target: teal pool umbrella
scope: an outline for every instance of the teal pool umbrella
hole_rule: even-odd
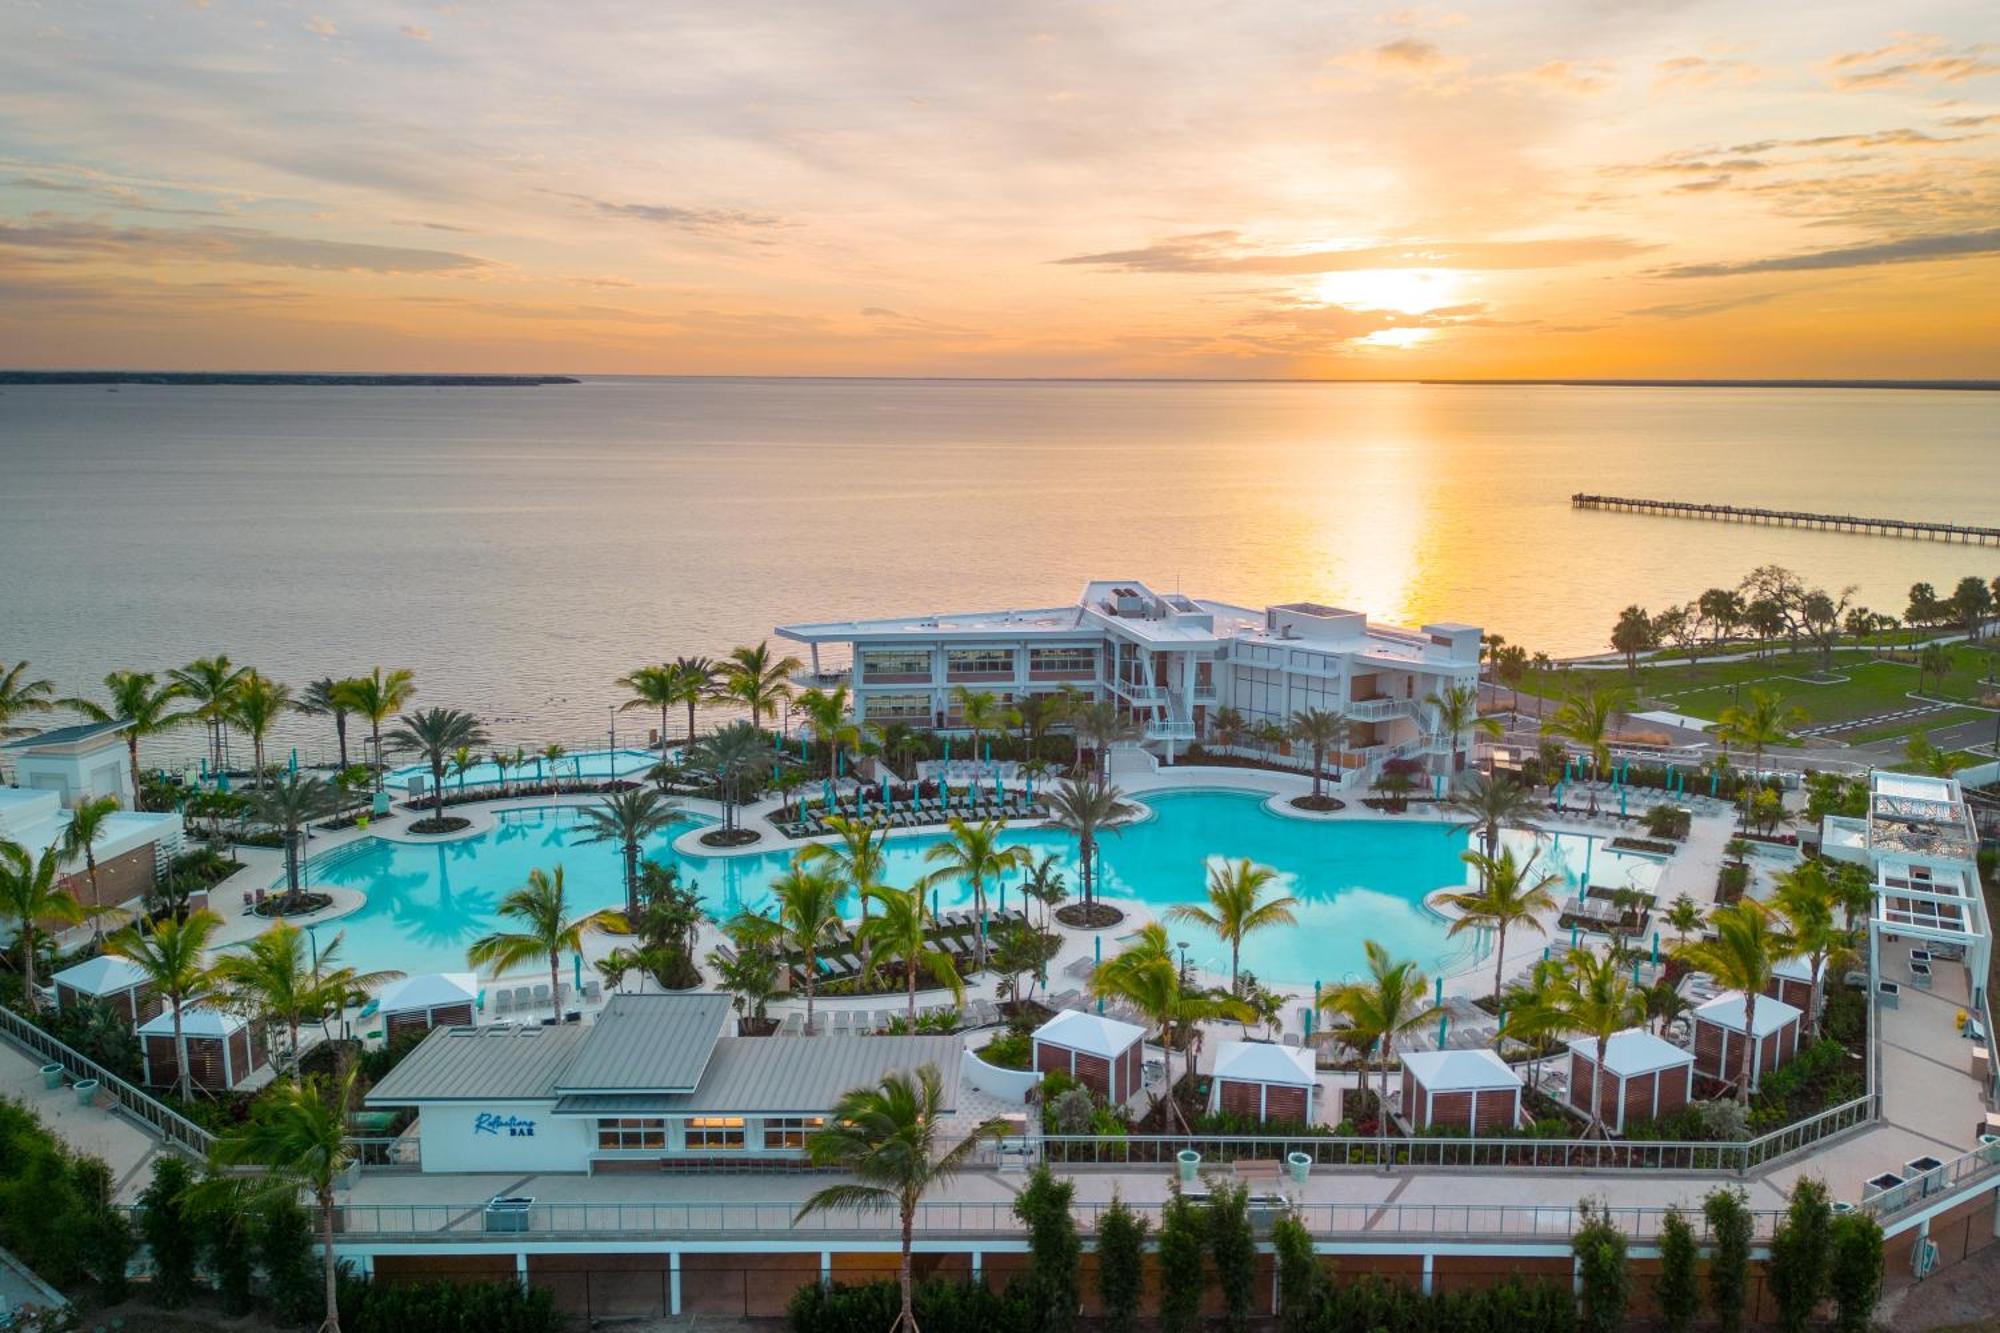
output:
[[[1102,935],[1093,936],[1094,956],[1094,963],[1102,963]]]
[[[805,738],[802,734],[800,745],[799,759],[801,763],[807,762],[809,758],[809,748]]]
[[[993,799],[996,804],[1000,803],[1004,800],[1002,785],[997,774],[993,778]]]
[[[1653,935],[1651,953],[1651,962],[1656,965],[1660,962],[1660,933],[1656,930]]]
[[[833,752],[834,772],[835,777],[844,776],[845,770],[843,752],[836,747]]]
[[[1579,943],[1579,928],[1575,926],[1571,926],[1570,947],[1573,950],[1577,948]]]
[[[934,887],[932,897],[932,913],[933,919],[937,918],[939,914],[939,907],[940,891]]]
[[[952,742],[950,736],[944,737],[943,753],[944,761],[948,766],[952,757]]]
[[[573,955],[573,975],[575,991],[580,994],[582,989],[583,981],[582,974],[583,962],[582,953],[578,952]]]
[[[1632,983],[1635,988],[1641,986],[1640,971],[1640,965],[1639,961],[1635,959],[1632,966]]]
[[[1439,1017],[1438,1050],[1446,1049],[1449,1015],[1441,1013]]]
[[[989,740],[985,745],[985,758],[990,764],[992,760],[992,744]]]
[[[1027,776],[1025,786],[1025,802],[1032,805],[1034,801],[1034,777],[1032,773]]]
[[[290,750],[289,771],[292,775],[296,775],[299,766],[297,749],[295,747]]]
[[[1620,814],[1621,818],[1625,817],[1628,813],[1627,806],[1627,789],[1622,786],[1619,789],[1619,796]]]
[[[823,805],[830,810],[833,806],[833,792],[831,779],[823,779]]]
[[[1006,884],[1004,880],[998,885],[998,912],[1003,918],[1006,914]]]
[[[1717,795],[1719,774],[1715,771],[1711,769],[1710,780],[1710,793],[1711,799]]]
[[[1583,887],[1587,890],[1591,876],[1592,862],[1596,838],[1591,838],[1586,841],[1586,862],[1584,870],[1584,880]]]
[[[217,789],[221,792],[229,792],[231,789],[231,783],[228,773],[224,771],[218,770],[217,775]]]
[[[1507,1016],[1507,1009],[1503,1006],[1498,1011],[1497,1015],[1498,1019],[1497,1028],[1497,1032],[1504,1033],[1506,1028]]]
[[[889,778],[885,775],[881,781],[881,793],[882,801],[885,811],[893,811],[892,792]]]

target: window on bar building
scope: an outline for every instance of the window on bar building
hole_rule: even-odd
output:
[[[1014,652],[1009,648],[978,648],[947,650],[947,668],[949,673],[1012,673],[1014,669]]]
[[[932,669],[932,654],[929,650],[903,649],[872,649],[861,652],[862,680],[874,675],[929,675]]]
[[[785,1149],[804,1149],[808,1135],[824,1127],[825,1121],[823,1117],[786,1117],[782,1118],[766,1118],[763,1122],[764,1146],[766,1150]]]
[[[740,1150],[746,1148],[745,1121],[743,1117],[690,1117],[686,1123],[684,1143],[687,1150]]]
[[[887,719],[918,719],[928,722],[932,716],[931,697],[928,693],[871,694],[865,697],[866,717],[872,721]]]
[[[1035,671],[1086,672],[1095,671],[1097,657],[1095,650],[1088,647],[1048,647],[1030,649],[1030,670]]]
[[[666,1121],[662,1118],[601,1118],[597,1121],[598,1149],[606,1151],[629,1150],[664,1150],[667,1145]]]

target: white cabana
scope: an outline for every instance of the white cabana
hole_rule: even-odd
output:
[[[1759,997],[1748,1017],[1755,1030],[1746,1029],[1746,1001],[1741,991],[1731,991],[1715,997],[1692,1012],[1696,1071],[1714,1079],[1732,1081],[1739,1076],[1746,1041],[1750,1042],[1748,1081],[1753,1092],[1764,1074],[1778,1068],[1798,1052],[1801,1010],[1770,996]]]
[[[262,1028],[242,1015],[198,1001],[183,1008],[182,1029],[193,1086],[222,1092],[236,1087],[266,1062],[267,1050]],[[167,1086],[178,1081],[178,1061],[172,1009],[167,1008],[138,1028],[146,1083],[152,1086]]]
[[[1276,1120],[1312,1124],[1317,1081],[1312,1051],[1264,1042],[1226,1040],[1219,1043],[1211,1077],[1209,1110],[1252,1116],[1259,1121]]]
[[[1643,1029],[1631,1028],[1615,1034],[1608,1040],[1601,1071],[1597,1069],[1598,1056],[1596,1039],[1582,1036],[1570,1040],[1569,1105],[1589,1113],[1595,1072],[1599,1118],[1615,1132],[1623,1132],[1628,1121],[1656,1119],[1683,1109],[1692,1099],[1694,1063],[1693,1054]]]
[[[1415,1130],[1435,1125],[1464,1129],[1473,1133],[1514,1127],[1520,1122],[1522,1082],[1517,1073],[1489,1048],[1412,1052],[1402,1055],[1403,1116]]]
[[[1771,979],[1763,993],[1794,1007],[1803,1013],[1811,1010],[1815,976],[1812,959],[1800,956],[1786,959],[1773,966]],[[1825,969],[1825,960],[1821,961],[1821,971]]]
[[[375,1010],[384,1022],[384,1038],[392,1042],[406,1031],[426,1031],[439,1026],[465,1026],[473,1024],[479,993],[477,977],[472,972],[419,974],[386,984],[375,996]]]
[[[58,1007],[66,1009],[85,999],[102,1002],[124,1013],[129,1021],[136,1023],[149,1019],[158,1012],[160,1002],[151,990],[146,970],[129,960],[109,955],[98,955],[57,973],[50,980],[56,994]]]
[[[1044,1073],[1057,1069],[1067,1073],[1114,1105],[1125,1101],[1143,1087],[1143,1043],[1146,1029],[1120,1020],[1074,1010],[1064,1010],[1040,1026],[1033,1035],[1034,1069]]]

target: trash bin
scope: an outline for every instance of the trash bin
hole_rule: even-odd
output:
[[[1289,1176],[1294,1183],[1304,1184],[1307,1180],[1312,1162],[1311,1156],[1303,1152],[1293,1151],[1286,1156],[1286,1164]]]
[[[72,1086],[78,1105],[86,1107],[91,1105],[99,1086],[98,1079],[80,1079]]]
[[[64,1071],[64,1067],[58,1063],[44,1064],[39,1070],[46,1090],[55,1090],[61,1088]]]
[[[529,1231],[530,1211],[534,1201],[531,1196],[503,1196],[492,1197],[484,1209],[484,1231],[491,1233],[516,1233]]]
[[[1179,1150],[1176,1157],[1180,1182],[1184,1185],[1192,1185],[1196,1180],[1196,1174],[1202,1160],[1200,1152],[1189,1149]]]

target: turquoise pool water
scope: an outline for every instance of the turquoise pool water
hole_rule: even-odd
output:
[[[1271,814],[1253,794],[1191,791],[1146,795],[1155,816],[1103,841],[1104,896],[1159,909],[1203,898],[1209,859],[1247,857],[1280,870],[1284,891],[1300,899],[1297,926],[1266,931],[1245,941],[1243,965],[1267,981],[1300,984],[1340,981],[1363,966],[1363,940],[1375,938],[1399,958],[1414,958],[1429,969],[1468,952],[1471,936],[1447,940],[1444,924],[1421,906],[1428,892],[1467,881],[1466,834],[1436,824],[1390,819],[1314,823]],[[345,931],[344,958],[364,968],[394,967],[411,973],[462,968],[467,944],[496,927],[495,904],[533,869],[562,865],[571,895],[585,908],[622,903],[618,858],[612,846],[573,842],[577,818],[573,809],[548,807],[503,813],[491,832],[452,842],[422,846],[372,839],[312,860],[311,882],[351,886],[369,894],[365,907],[321,929],[322,941],[334,930]],[[693,820],[658,836],[650,854],[697,885],[716,918],[766,905],[768,885],[788,863],[781,853],[723,858],[674,855],[667,847]],[[1593,883],[1651,885],[1660,863],[1587,847],[1588,838],[1565,836],[1543,842],[1542,862],[1574,885],[1589,857]],[[939,835],[892,838],[887,864],[890,883],[907,884],[924,871],[923,853]],[[1227,971],[1227,948],[1199,927],[1176,927],[1175,939],[1188,941],[1190,961],[1219,973]],[[1037,853],[1056,852],[1075,888],[1071,841],[1055,831],[1025,830],[1009,837]],[[943,909],[966,904],[970,894],[948,887],[939,892]],[[1509,834],[1525,850],[1534,838]]]
[[[554,762],[554,774],[564,782],[602,780],[612,777],[646,773],[660,762],[660,753],[654,750],[621,748],[615,751],[601,749],[567,754]],[[503,775],[491,762],[481,762],[470,767],[462,777],[447,769],[445,783],[447,791],[498,783]],[[519,782],[537,783],[548,779],[551,763],[531,754],[524,764],[510,767],[505,776],[509,784]],[[385,784],[403,790],[411,779],[421,777],[427,785],[431,776],[428,764],[418,763],[390,770],[385,775]]]

